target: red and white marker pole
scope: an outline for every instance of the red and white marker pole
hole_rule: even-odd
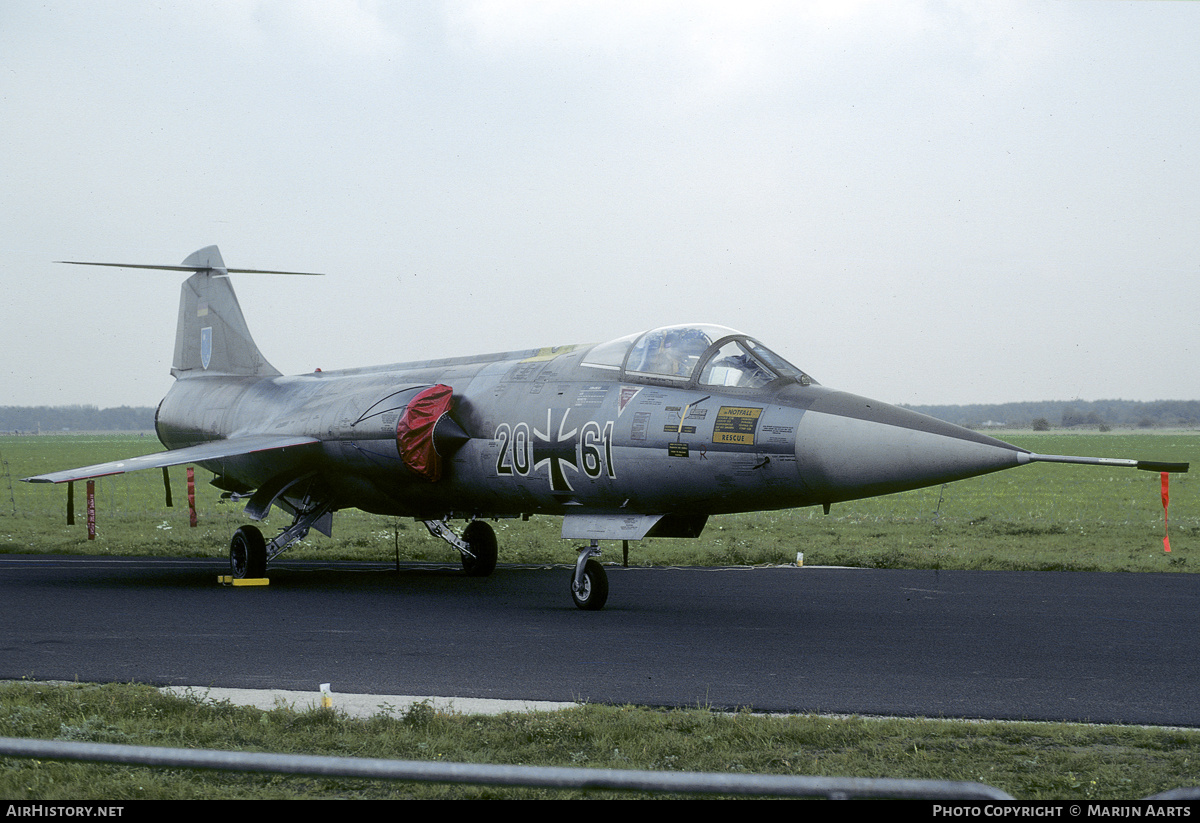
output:
[[[95,486],[95,480],[88,480],[86,488],[87,530],[89,540],[94,540],[96,532]]]
[[[189,466],[186,471],[187,473],[187,491],[189,510],[189,523],[192,528],[197,527],[197,515],[195,505],[195,491],[194,468]]]

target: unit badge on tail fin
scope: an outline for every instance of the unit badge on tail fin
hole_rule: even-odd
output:
[[[200,330],[200,344],[201,362],[204,369],[207,370],[211,361],[212,347],[212,327],[205,327]]]

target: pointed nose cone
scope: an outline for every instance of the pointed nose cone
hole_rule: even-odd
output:
[[[940,484],[1016,466],[1028,461],[1027,451],[999,440],[903,408],[843,392],[828,391],[806,410],[797,429],[796,451],[799,470],[806,486],[823,502],[835,502],[891,493]]]

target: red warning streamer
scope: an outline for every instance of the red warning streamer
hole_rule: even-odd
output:
[[[1171,551],[1167,529],[1168,523],[1167,513],[1169,501],[1169,474],[1166,472],[1161,472],[1161,495],[1164,512],[1164,537],[1163,539],[1164,551],[1168,553]]]
[[[195,489],[194,468],[189,466],[186,471],[187,483],[187,491],[189,510],[189,525],[193,528],[197,526],[197,516],[195,504]]]

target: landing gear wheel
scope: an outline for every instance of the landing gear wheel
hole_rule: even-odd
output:
[[[608,583],[606,574],[601,564],[594,560],[590,559],[585,563],[581,591],[576,591],[572,580],[571,594],[576,606],[582,610],[600,610],[605,605],[608,595]]]
[[[260,530],[253,526],[242,526],[234,533],[230,546],[230,564],[232,577],[236,579],[259,578],[265,576],[267,560],[265,540]]]
[[[474,577],[487,577],[494,571],[497,561],[497,539],[493,528],[486,522],[475,520],[468,524],[461,538],[468,546],[474,557],[462,555],[462,564],[465,574]]]

